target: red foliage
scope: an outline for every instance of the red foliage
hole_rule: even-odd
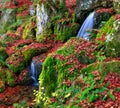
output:
[[[29,10],[27,9],[25,10],[20,13],[16,14],[16,16],[27,16],[29,12]]]
[[[22,40],[17,40],[13,42],[15,43],[12,43],[8,44],[8,46],[6,50],[6,52],[9,54],[7,55],[11,55],[16,52],[18,47],[26,45],[28,45],[34,41],[30,39],[24,40],[20,39]]]
[[[66,6],[68,8],[70,15],[74,13],[76,5],[76,0],[65,0]]]
[[[41,63],[42,61],[43,63],[48,54],[54,52],[60,47],[64,44],[63,43],[59,41],[55,41],[57,42],[52,42],[52,43],[48,45],[50,45],[48,51],[47,52],[33,58],[33,59],[37,59],[37,62]]]
[[[120,19],[120,14],[116,14],[114,17],[115,20]]]
[[[11,87],[7,87],[3,93],[0,93],[0,101],[6,99],[5,97],[10,98],[8,97],[12,97],[11,96],[16,94],[16,90],[18,93],[20,91],[19,86],[16,86],[16,88],[15,86],[13,90]]]
[[[102,42],[103,44],[105,42],[106,38],[106,34],[104,32],[100,38],[97,38],[97,40]]]
[[[15,7],[14,2],[15,1],[7,2],[6,3],[6,8],[17,8],[21,7],[25,5],[29,7],[31,4],[32,6],[32,2],[29,0],[17,0],[17,5]]]
[[[16,34],[8,31],[6,34],[7,36],[12,38],[15,39],[19,39],[19,36]]]
[[[29,73],[29,68],[28,70],[27,68],[23,70],[20,74],[17,79],[17,83],[21,84],[22,81],[26,78],[27,78],[27,76]]]
[[[64,79],[63,84],[68,85],[66,86],[71,86],[72,82],[72,81],[68,79]]]
[[[96,107],[100,107],[101,106],[103,108],[108,108],[112,107],[117,108],[120,106],[120,92],[116,89],[120,88],[120,78],[117,73],[113,72],[110,72],[106,77],[104,80],[104,84],[109,84],[107,88],[109,89],[111,94],[115,97],[115,98],[114,102],[113,99],[112,101],[110,97],[104,101],[103,101],[100,99],[97,100],[92,104]],[[100,94],[104,96],[106,95],[107,96],[108,95],[107,92],[105,92],[103,93]]]
[[[56,101],[56,98],[52,97],[54,98],[50,98],[50,102],[53,103],[57,102]]]
[[[114,10],[111,8],[103,8],[101,9],[102,8],[99,9],[95,12],[99,14],[102,13],[108,13],[113,14]]]

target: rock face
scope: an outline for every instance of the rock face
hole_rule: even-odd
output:
[[[46,52],[47,48],[48,47],[43,46],[42,44],[36,43],[35,44],[31,44],[27,46],[27,47],[15,52],[15,53],[8,57],[6,61],[7,65],[9,68],[9,69],[13,70],[13,72],[17,73],[18,71],[18,73],[23,70],[26,65],[30,62],[33,56],[40,54],[44,52]]]
[[[77,0],[77,1],[76,5],[77,3],[76,8],[76,16],[78,21],[83,22],[83,21],[85,18],[86,17],[87,17],[89,13],[93,11],[99,7],[105,7],[103,8],[107,7],[111,7],[112,3],[111,1],[107,0],[108,1],[100,0]]]

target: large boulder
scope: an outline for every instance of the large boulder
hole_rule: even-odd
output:
[[[40,82],[40,88],[44,87],[45,89],[45,94],[48,96],[52,95],[51,94],[55,89],[58,85],[58,84],[62,83],[63,80],[67,77],[72,77],[73,79],[76,78],[77,74],[78,74],[80,69],[82,68],[87,64],[93,63],[95,60],[95,56],[93,55],[94,47],[96,47],[89,42],[84,40],[83,41],[79,39],[75,38],[72,38],[60,49],[55,53],[49,54],[45,60],[43,64],[42,70],[42,74],[41,72],[39,80]],[[73,74],[74,72],[74,76]]]
[[[16,73],[17,71],[18,73],[23,70],[26,65],[28,65],[31,60],[33,56],[38,55],[42,53],[47,51],[48,47],[43,45],[44,44],[35,43],[33,43],[29,45],[25,47],[24,47],[20,50],[17,51],[13,54],[7,58],[6,63],[9,68],[9,69],[14,70],[12,71]]]

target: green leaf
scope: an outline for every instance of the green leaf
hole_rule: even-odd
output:
[[[108,96],[106,94],[102,99],[102,101],[105,101],[106,100]]]
[[[120,93],[120,87],[116,89],[119,91]]]
[[[89,95],[89,101],[90,103],[96,100],[99,96],[98,94],[92,93],[93,94]]]
[[[113,102],[115,99],[115,98],[113,94],[112,93],[111,94],[109,90],[108,94],[109,96],[112,100]]]

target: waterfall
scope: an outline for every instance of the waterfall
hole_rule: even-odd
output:
[[[44,28],[45,27],[47,22],[48,22],[48,16],[46,10],[45,12],[44,4],[41,4],[41,7],[38,3],[37,6],[36,10],[37,22],[37,35],[41,34],[43,32]]]
[[[89,33],[89,31],[93,28],[94,20],[94,12],[92,12],[86,19],[82,25],[77,35],[77,37],[81,37],[87,40],[89,40],[90,31]]]
[[[40,73],[42,69],[42,64],[41,63],[37,63],[37,61],[32,61],[31,63],[30,70],[30,74],[32,81],[33,79],[33,84],[31,85],[35,86],[39,86],[38,79]]]

